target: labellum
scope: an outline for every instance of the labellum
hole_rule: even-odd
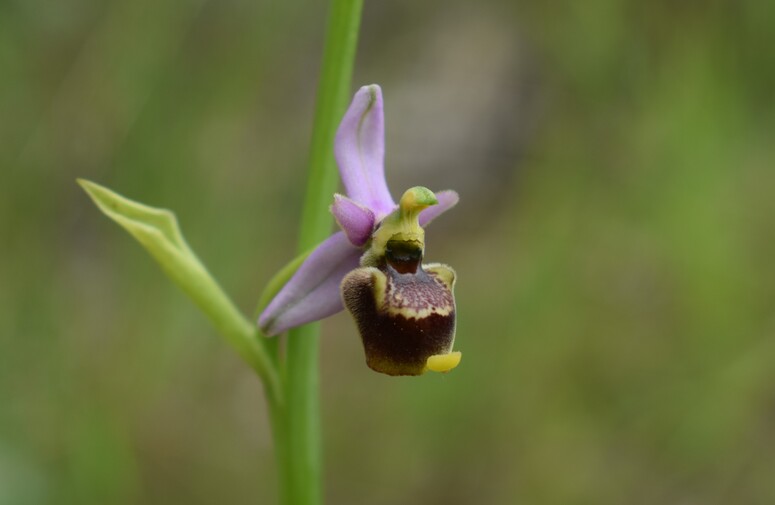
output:
[[[460,353],[451,353],[455,335],[455,302],[453,292],[456,273],[448,266],[436,263],[422,265],[424,254],[424,232],[417,220],[421,210],[436,203],[435,195],[425,188],[417,187],[409,190],[404,194],[396,211],[385,218],[372,236],[371,242],[361,260],[361,267],[346,275],[341,286],[344,305],[356,321],[363,344],[368,366],[376,371],[390,375],[419,375],[428,370],[445,372],[456,366],[460,359]]]

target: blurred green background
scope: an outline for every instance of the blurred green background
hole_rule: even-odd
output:
[[[458,189],[462,202],[428,229],[428,258],[457,268],[461,366],[449,375],[394,379],[367,370],[355,327],[343,314],[322,324],[322,382],[327,504],[775,504],[775,197],[775,3],[764,1],[558,1],[366,0],[354,87],[376,81],[384,87],[387,123],[387,172],[395,197],[411,185]],[[327,2],[247,0],[2,0],[0,9],[0,504],[270,504],[276,499],[272,450],[260,385],[204,319],[129,236],[97,211],[73,179],[88,177],[129,197],[175,210],[191,245],[241,307],[250,313],[264,282],[293,255]]]

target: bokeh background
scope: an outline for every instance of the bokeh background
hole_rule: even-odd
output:
[[[372,81],[382,84],[386,100],[388,178],[395,196],[411,185],[458,189],[462,202],[428,229],[428,258],[457,268],[461,366],[449,375],[394,379],[367,370],[355,327],[343,314],[323,323],[322,384],[327,504],[775,504],[775,34],[775,3],[757,0],[684,2],[621,0],[556,1],[366,0],[353,89]],[[0,504],[272,504],[276,499],[273,457],[260,385],[206,321],[126,233],[99,213],[73,179],[88,177],[135,199],[176,210],[189,242],[242,309],[250,313],[264,283],[294,252],[327,2],[248,0],[3,0],[0,11]]]

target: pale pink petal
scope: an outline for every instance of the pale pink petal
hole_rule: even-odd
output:
[[[459,200],[457,192],[450,190],[445,190],[434,193],[439,203],[421,211],[419,218],[419,222],[420,226],[424,227],[437,217],[457,204]]]
[[[274,336],[294,327],[325,318],[338,312],[343,309],[339,291],[340,283],[346,274],[359,266],[361,251],[352,245],[343,232],[338,232],[320,244],[303,263],[294,275],[269,304],[259,318],[259,326],[265,335]]]
[[[396,206],[389,192],[384,174],[384,118],[382,94],[379,85],[369,85],[361,88],[356,94],[340,125],[335,138],[334,152],[348,197],[372,210],[376,215],[386,215]]]
[[[338,224],[352,244],[359,247],[364,245],[370,237],[373,231],[375,223],[375,216],[372,211],[360,204],[342,195],[335,194],[333,203],[330,209]]]

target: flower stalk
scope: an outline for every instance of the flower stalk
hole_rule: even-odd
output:
[[[363,0],[331,0],[311,143],[306,193],[298,243],[299,253],[307,251],[329,235],[332,222],[331,216],[319,210],[326,208],[337,183],[337,173],[333,155],[333,144],[339,121],[349,99]],[[319,323],[312,323],[290,331],[287,343],[284,376],[285,401],[283,420],[284,425],[279,431],[283,468],[278,469],[281,475],[281,497],[284,505],[317,505],[322,503],[322,461],[320,429],[319,384]]]

